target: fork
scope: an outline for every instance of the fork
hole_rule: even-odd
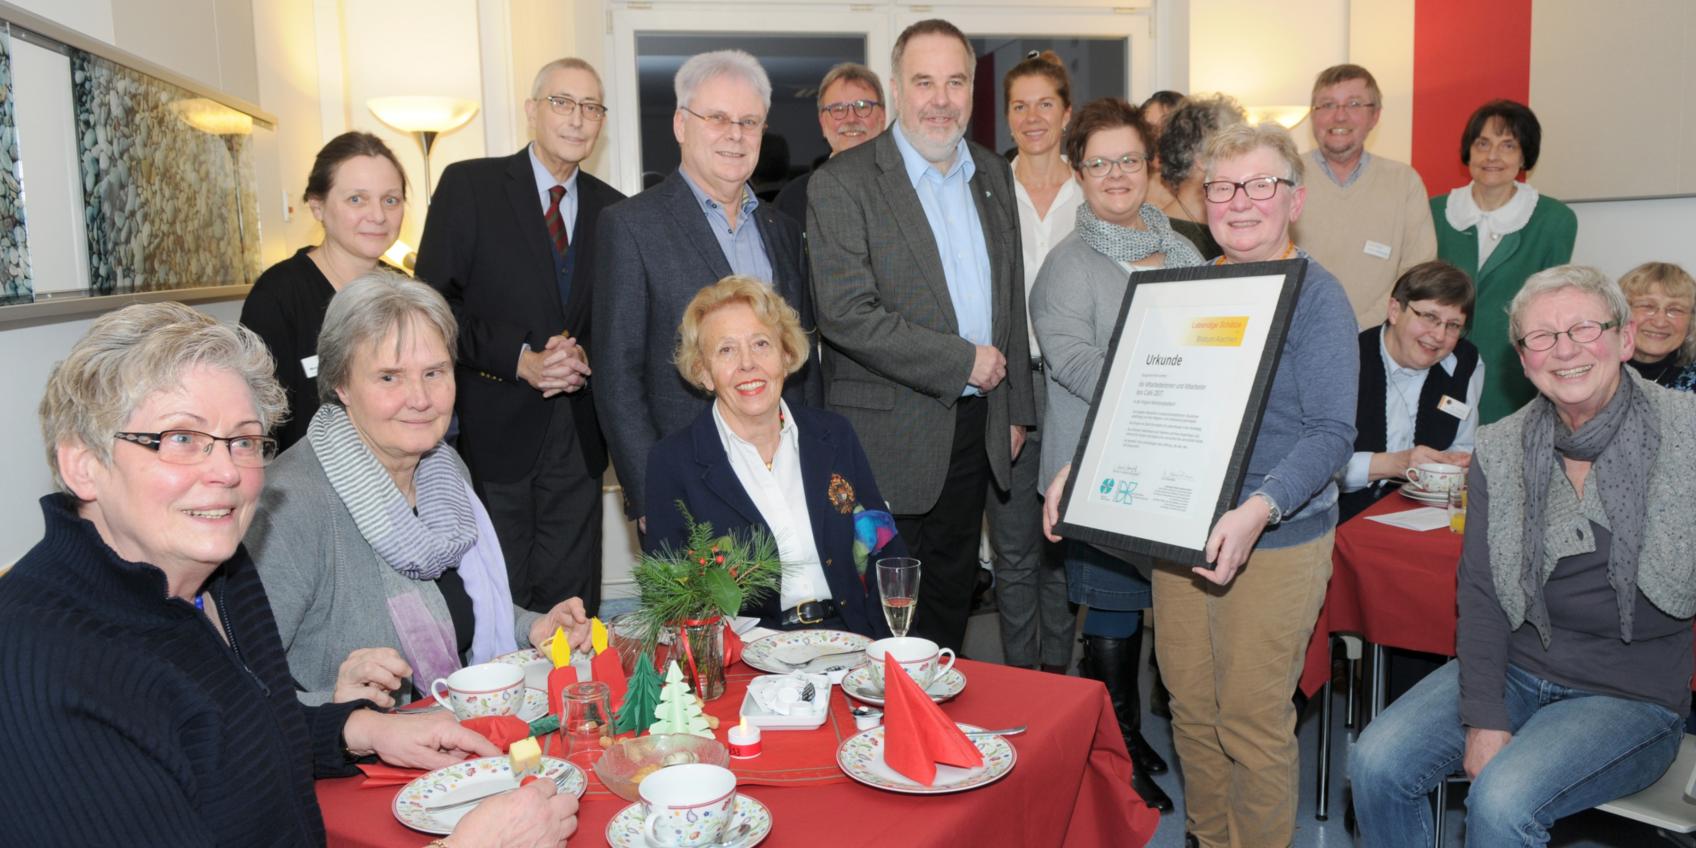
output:
[[[968,737],[981,737],[1018,735],[1024,733],[1027,729],[1028,725],[1021,725],[999,729],[994,729],[970,731],[962,731]]]
[[[772,655],[771,659],[794,670],[800,670],[810,668],[815,661],[828,657],[840,656],[860,652],[861,647],[818,654],[806,661],[797,663],[788,661]]]

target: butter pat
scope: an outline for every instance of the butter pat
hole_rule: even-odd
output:
[[[526,774],[533,774],[540,771],[541,763],[541,749],[536,739],[532,736],[512,743],[509,749],[510,767],[515,777]]]

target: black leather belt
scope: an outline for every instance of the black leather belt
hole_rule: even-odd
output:
[[[837,605],[832,599],[824,600],[810,600],[784,610],[781,619],[783,625],[788,626],[816,624],[837,615],[838,609]]]

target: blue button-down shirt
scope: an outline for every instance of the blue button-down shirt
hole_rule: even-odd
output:
[[[770,285],[774,283],[772,264],[763,244],[757,218],[753,213],[760,202],[750,186],[743,186],[741,204],[737,216],[737,224],[733,230],[724,206],[710,197],[684,172],[680,171],[682,177],[700,204],[709,226],[724,254],[733,273],[758,279]]]
[[[891,130],[908,175],[919,198],[937,246],[948,291],[955,310],[959,335],[974,344],[987,345],[992,343],[992,280],[988,251],[970,182],[975,172],[975,164],[964,139],[958,141],[953,163],[946,173],[940,172],[910,144],[898,123]],[[979,390],[968,385],[962,394],[977,394]]]
[[[1311,151],[1310,156],[1328,178],[1334,183],[1345,189],[1355,183],[1373,158],[1370,153],[1363,151],[1354,169],[1348,174],[1339,178],[1332,170],[1329,162],[1325,158],[1321,150],[1317,149]]]

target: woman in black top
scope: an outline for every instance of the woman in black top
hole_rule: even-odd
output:
[[[1637,328],[1636,346],[1629,363],[1644,377],[1662,386],[1689,391],[1696,368],[1690,367],[1696,358],[1696,322],[1691,321],[1696,305],[1696,280],[1680,266],[1665,262],[1647,262],[1633,269],[1620,278],[1619,285],[1629,302]]]
[[[316,342],[330,298],[345,284],[370,271],[398,237],[405,212],[406,182],[400,163],[384,142],[370,133],[347,132],[331,140],[316,156],[303,198],[325,232],[322,244],[301,249],[262,273],[243,306],[240,321],[264,339],[277,362],[277,376],[287,394],[288,418],[273,433],[284,450],[302,437],[318,406]]]

